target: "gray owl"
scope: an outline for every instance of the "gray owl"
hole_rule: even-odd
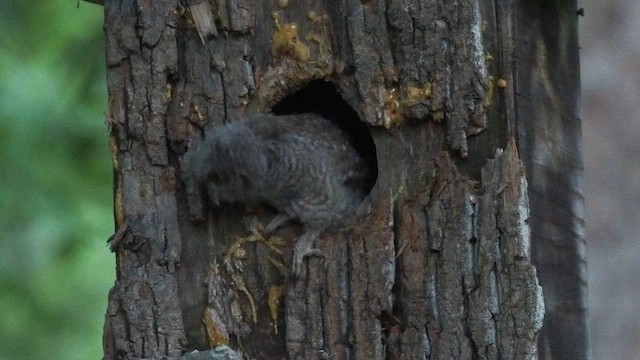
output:
[[[295,273],[305,255],[318,253],[311,248],[322,231],[347,219],[366,196],[366,183],[372,171],[362,157],[352,145],[346,133],[328,120],[313,114],[297,114],[277,116],[270,114],[255,114],[247,119],[214,127],[205,132],[204,139],[186,154],[185,169],[186,178],[205,189],[213,206],[222,203],[241,203],[249,205],[263,203],[271,206],[281,212],[266,228],[266,233],[273,232],[288,219],[297,219],[303,224],[305,233],[295,242],[293,267]]]

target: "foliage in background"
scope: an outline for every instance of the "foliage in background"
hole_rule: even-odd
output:
[[[104,242],[113,231],[111,171],[104,114],[106,110],[106,94],[102,23],[102,7],[82,2],[59,0],[40,2],[4,0],[0,2],[0,309],[0,359],[97,359],[101,357],[101,336],[108,290],[114,281],[113,257]]]

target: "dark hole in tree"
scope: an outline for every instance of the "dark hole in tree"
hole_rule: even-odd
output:
[[[370,169],[370,175],[364,185],[366,193],[370,192],[376,181],[378,175],[376,151],[375,145],[368,126],[360,120],[356,112],[338,93],[334,85],[329,82],[321,80],[314,80],[298,91],[286,97],[272,108],[272,112],[277,115],[301,113],[315,113],[331,121],[347,133],[353,145],[365,160]]]

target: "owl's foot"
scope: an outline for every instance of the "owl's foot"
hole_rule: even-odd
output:
[[[313,256],[320,257],[324,256],[320,249],[315,248],[315,244],[319,237],[321,230],[312,230],[306,232],[296,240],[292,257],[292,274],[295,279],[303,273],[303,263],[305,258]]]

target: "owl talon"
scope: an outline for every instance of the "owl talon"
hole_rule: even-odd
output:
[[[305,233],[297,239],[293,250],[292,267],[293,265],[292,271],[293,277],[296,278],[303,273],[303,263],[305,258],[313,256],[320,257],[325,257],[320,249],[315,248],[316,241],[319,237],[321,230],[312,230]]]
[[[307,249],[304,253],[298,254],[294,254],[292,273],[294,278],[299,277],[303,272],[303,263],[305,258],[314,256],[317,257],[324,257],[322,250],[314,248],[315,249]]]

